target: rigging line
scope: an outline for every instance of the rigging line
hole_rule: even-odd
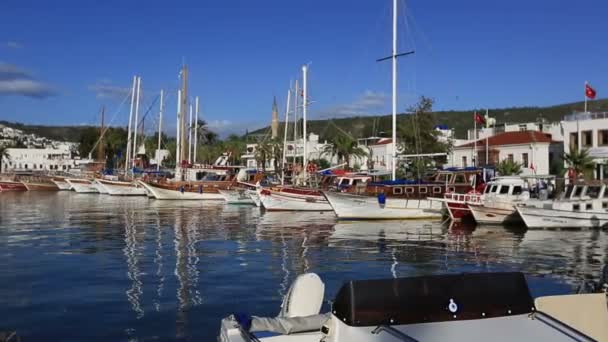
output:
[[[130,98],[131,94],[127,94],[123,100],[118,107],[118,108],[114,113],[110,121],[106,127],[104,129],[100,135],[100,136],[93,146],[89,154],[92,154],[95,149],[105,135],[108,130],[116,117],[117,114],[119,113],[126,101],[126,100]]]

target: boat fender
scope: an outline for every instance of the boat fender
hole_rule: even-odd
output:
[[[386,204],[386,197],[385,193],[382,192],[378,194],[378,202],[381,208],[385,208],[384,207]]]
[[[180,191],[183,195],[184,191],[184,187],[185,186],[181,185],[179,191],[180,189]]]
[[[201,194],[203,193],[203,190],[202,185],[199,185],[198,188],[198,193]]]

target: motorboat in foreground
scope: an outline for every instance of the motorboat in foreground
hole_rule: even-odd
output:
[[[222,320],[218,341],[223,342],[299,342],[442,341],[588,341],[607,338],[606,323],[608,319],[605,294],[584,294],[569,296],[540,297],[534,300],[529,291],[525,277],[522,273],[506,272],[502,273],[483,273],[457,274],[355,281],[344,284],[335,297],[330,312],[321,315],[324,293],[324,284],[316,274],[306,274],[298,276],[285,297],[278,317],[258,317],[245,314],[234,314]]]
[[[521,204],[516,207],[517,211],[528,228],[604,228],[608,227],[608,189],[605,183],[596,182],[583,182],[568,185],[565,191],[560,198],[553,200],[529,200]]]

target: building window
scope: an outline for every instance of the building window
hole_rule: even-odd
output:
[[[28,164],[25,164],[24,167],[24,169],[28,169]]]
[[[523,124],[519,125],[519,131],[525,132],[526,130],[527,132],[527,126],[526,124]]]
[[[529,167],[528,153],[523,153],[522,156],[522,163],[523,167]]]
[[[593,144],[592,139],[592,131],[582,131],[581,134],[582,146],[586,148],[591,147],[592,147]]]
[[[570,146],[569,146],[571,150],[577,150],[578,148],[578,135],[575,131],[574,133],[570,133],[570,137],[569,142],[570,140]]]
[[[508,153],[507,158],[510,162],[513,162],[514,161],[514,157],[513,154],[509,154]]]
[[[464,156],[462,158],[462,165],[463,167],[467,167],[467,158],[468,157]]]
[[[598,130],[597,134],[598,142],[598,146],[604,146],[608,145],[608,130]]]

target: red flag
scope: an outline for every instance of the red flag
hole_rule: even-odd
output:
[[[596,90],[592,88],[589,84],[586,84],[585,87],[585,94],[588,99],[595,99],[596,95]]]
[[[485,124],[485,118],[479,114],[477,113],[475,113],[474,116],[474,121],[481,125]]]

